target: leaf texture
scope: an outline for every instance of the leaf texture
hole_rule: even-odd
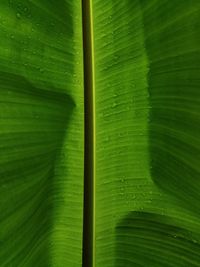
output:
[[[199,26],[200,8],[199,1],[171,1],[145,0],[105,1],[93,0],[96,94],[95,102],[96,108],[96,213],[96,240],[95,247],[97,267],[108,267],[143,266],[147,267],[164,266],[199,266],[200,262],[199,245],[200,224],[199,217],[199,184],[200,180],[199,155],[199,124],[200,120],[199,107]]]
[[[163,0],[126,0],[122,1],[90,0],[92,24],[91,40],[93,51],[88,51],[92,56],[92,69],[93,89],[93,99],[84,99],[83,72],[83,48],[82,31],[82,1],[61,0],[57,2],[50,0],[8,0],[2,0],[0,4],[0,189],[0,266],[5,267],[47,267],[82,266],[83,211],[83,194],[92,194],[94,206],[93,215],[94,238],[92,239],[94,258],[93,267],[198,267],[200,263],[200,223],[199,210],[200,196],[199,192],[200,178],[199,156],[200,116],[199,112],[200,6],[199,0],[175,1]],[[87,131],[84,122],[84,104],[92,106],[94,124],[93,129],[92,164],[94,192],[84,192],[84,135]]]
[[[82,207],[83,185],[83,94],[81,8],[80,1],[74,3],[62,0],[57,3],[49,0],[13,1],[2,0],[0,4],[0,100],[0,210],[0,238],[1,242],[0,257],[0,266],[4,267],[41,266],[81,266],[82,258]]]

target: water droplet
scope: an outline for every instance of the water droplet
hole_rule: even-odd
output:
[[[16,16],[19,20],[21,17],[20,13],[17,13]]]
[[[106,142],[108,142],[110,138],[107,136],[105,139]]]
[[[117,104],[115,101],[112,105],[112,108],[114,108],[118,105]]]
[[[44,69],[40,68],[39,70],[42,74],[44,71]]]

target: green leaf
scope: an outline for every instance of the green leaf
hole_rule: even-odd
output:
[[[199,86],[200,48],[200,1],[141,0],[109,1],[93,0],[95,73],[96,81],[95,85],[96,125],[96,214],[94,231],[96,236],[95,251],[95,259],[97,267],[107,266],[111,267],[142,266],[149,267],[162,266],[200,266],[200,222],[199,211],[200,197],[199,193],[200,177],[200,144],[199,140],[200,132]]]
[[[199,78],[200,56],[200,0],[125,0],[121,1],[93,0],[72,1],[68,0],[1,0],[0,5],[0,204],[0,267],[67,267],[83,266],[88,267],[130,267],[134,266],[155,267],[196,267],[200,265],[200,218],[199,213],[200,193],[200,140]]]
[[[187,230],[176,226],[176,221],[169,217],[162,215],[144,212],[130,212],[119,224],[116,229],[117,230],[116,247],[116,251],[115,266],[158,266],[177,266],[181,267],[190,266],[198,266],[200,259],[199,250],[200,246],[196,239],[196,233]]]
[[[2,0],[0,4],[0,100],[0,204],[0,238],[1,242],[0,257],[0,266],[32,266],[36,267],[55,266],[81,266],[82,232],[83,163],[83,103],[81,13],[80,0],[72,5],[70,1],[61,0],[58,4],[51,0],[15,1]]]

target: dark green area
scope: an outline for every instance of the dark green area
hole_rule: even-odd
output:
[[[171,267],[175,266],[184,267],[188,266],[193,267],[199,266],[200,258],[199,249],[200,251],[200,244],[194,239],[197,234],[176,226],[176,222],[171,218],[157,214],[142,212],[131,212],[116,226],[116,252],[115,267],[138,267],[142,266],[167,267]]]
[[[60,152],[74,104],[70,97],[63,93],[53,92],[57,89],[46,90],[34,87],[28,80],[21,76],[2,72],[0,74],[1,85],[0,98],[0,119],[1,123],[0,146],[1,151],[0,158],[0,167],[1,187],[0,191],[1,199],[0,207],[1,211],[0,215],[2,248],[0,251],[0,261],[2,266],[49,266],[49,252],[48,235],[52,228],[52,218],[54,207],[51,196],[56,189],[54,180],[57,155]]]
[[[152,7],[148,1],[141,1],[141,5],[143,16],[145,41],[147,54],[149,59],[149,65],[148,82],[150,97],[150,110],[149,135],[150,155],[152,178],[157,185],[164,191],[177,198],[178,204],[196,213],[199,219],[200,193],[200,143],[199,139],[200,135],[200,92],[199,88],[200,76],[200,2],[196,0],[190,1],[163,1],[162,2],[156,1]]]

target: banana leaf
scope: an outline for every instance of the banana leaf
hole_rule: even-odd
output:
[[[96,160],[95,229],[96,243],[94,244],[95,266],[100,267],[130,267],[134,266],[157,267],[173,267],[200,266],[200,219],[199,215],[200,197],[200,92],[199,88],[200,74],[200,2],[196,0],[181,1],[157,0],[137,0],[111,1],[93,0],[94,36],[95,91],[96,121]]]
[[[1,0],[0,7],[0,188],[0,267],[73,267],[77,266],[92,267],[200,267],[200,218],[199,214],[200,196],[200,107],[200,93],[199,88],[200,78],[200,0],[125,0],[121,1],[91,0],[76,1],[64,0]],[[89,45],[85,45],[84,35],[88,36]],[[91,97],[87,97],[86,90],[92,90]]]
[[[0,4],[0,132],[0,238],[1,242],[0,255],[0,266],[31,266],[35,267],[56,266],[80,266],[82,259],[81,253],[82,247],[82,208],[83,186],[83,100],[82,45],[81,6],[80,0],[73,4],[69,1],[61,0],[57,3],[49,0],[18,1],[2,0]]]

